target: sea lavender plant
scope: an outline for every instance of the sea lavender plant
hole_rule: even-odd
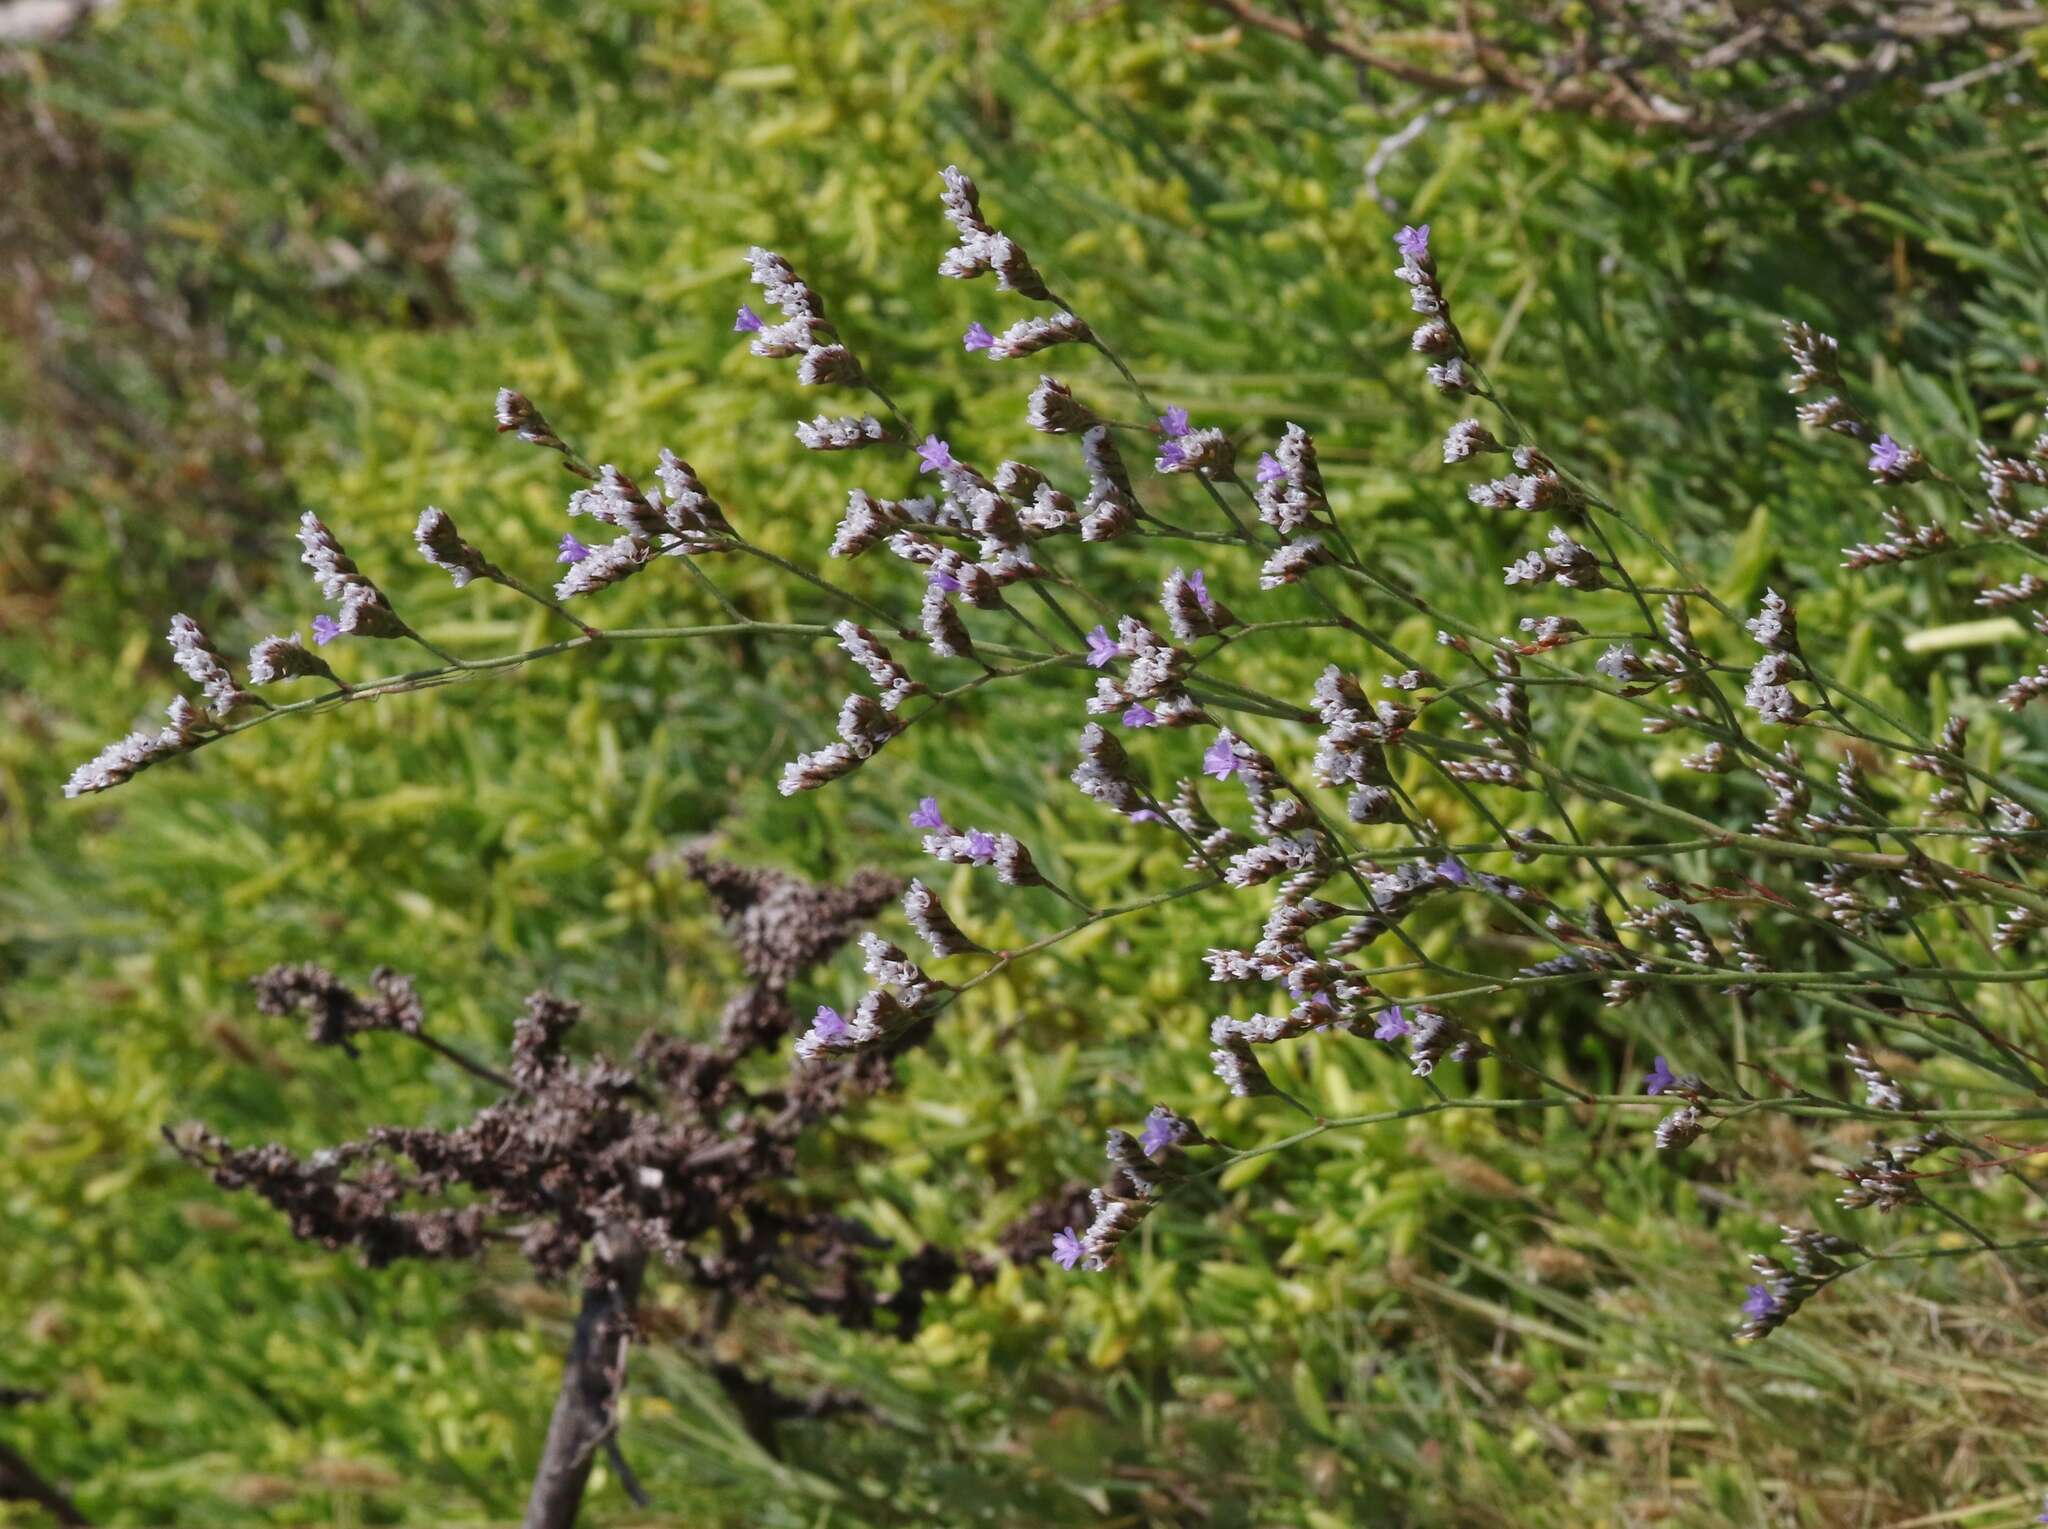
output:
[[[986,465],[904,414],[825,316],[825,302],[779,254],[756,248],[747,260],[778,325],[742,306],[735,326],[759,357],[799,359],[799,381],[871,399],[883,414],[821,415],[797,430],[807,446],[845,452],[862,476],[827,552],[843,562],[885,550],[917,611],[758,546],[673,453],[662,452],[660,492],[586,462],[521,394],[500,394],[499,423],[588,481],[568,505],[621,533],[607,545],[562,544],[569,569],[551,599],[507,577],[430,509],[420,550],[455,579],[488,578],[557,611],[661,560],[677,561],[728,622],[644,629],[590,628],[548,647],[346,685],[267,638],[265,678],[319,679],[321,693],[260,711],[204,639],[174,631],[180,664],[205,696],[81,768],[70,789],[84,793],[258,725],[619,641],[833,638],[861,678],[838,707],[837,735],[788,762],[779,789],[793,797],[847,778],[984,687],[1060,686],[1078,728],[1071,782],[1109,817],[1175,849],[1185,879],[1097,906],[1064,884],[1065,845],[1024,845],[1025,802],[991,825],[950,825],[935,795],[910,814],[927,855],[963,869],[977,890],[965,918],[915,883],[906,921],[951,976],[934,976],[879,932],[862,938],[871,988],[849,1014],[825,1006],[794,1044],[796,1075],[894,1054],[995,975],[1091,927],[1189,897],[1211,901],[1210,928],[1241,918],[1245,937],[1196,954],[1225,993],[1209,1032],[1222,1091],[1304,1114],[1305,1129],[1226,1147],[1190,1127],[1110,1138],[1111,1175],[1080,1218],[1047,1226],[1048,1251],[1062,1268],[1100,1272],[1185,1179],[1326,1134],[1453,1111],[1603,1113],[1672,1159],[1764,1115],[1909,1133],[1865,1145],[1840,1208],[1898,1213],[2007,1259],[2033,1242],[1999,1240],[1952,1205],[2023,1160],[1989,1130],[2041,1117],[2048,1094],[2032,944],[2047,920],[2048,788],[1994,745],[1998,715],[2048,695],[2048,664],[1925,725],[1854,688],[1785,585],[1746,610],[1719,596],[1697,563],[1553,446],[1539,447],[1463,339],[1427,224],[1394,235],[1423,381],[1458,405],[1441,456],[1455,470],[1504,454],[1514,469],[1443,495],[1541,530],[1501,580],[1522,607],[1508,633],[1466,620],[1456,594],[1397,580],[1330,497],[1311,431],[1292,423],[1264,448],[1155,399],[1096,319],[1084,318],[987,214],[972,179],[948,167],[941,202],[956,237],[938,269],[1041,305],[1001,331],[977,322],[962,343],[996,361],[1051,349],[1090,365],[1079,384],[1040,374],[1021,407],[1045,457]],[[2048,529],[2048,435],[2016,454],[1979,447],[1982,501],[1951,522],[1941,505],[1969,495],[1932,453],[1897,440],[1855,402],[1833,338],[1787,324],[1800,423],[1846,438],[1863,454],[1888,534],[1844,553],[1848,569],[1893,578],[1952,550],[1981,559],[1987,608],[2027,608]],[[1794,1264],[1759,1257],[1740,1332],[1760,1339],[1851,1268],[1952,1251],[1919,1243],[1872,1250],[1827,1233],[1788,1233]],[[316,519],[301,532],[341,636],[420,639]],[[1291,1051],[1338,1046],[1387,1060],[1387,1108],[1335,1117],[1303,1097]],[[1604,1004],[1606,1043],[1587,1077],[1557,1076],[1530,1048],[1523,1016],[1577,994]],[[823,607],[815,620],[770,624],[745,615],[697,559],[755,557],[804,582]],[[1744,1025],[1828,1031],[1865,1092],[1855,1098],[1832,1051],[1755,1067],[1725,1038],[1727,1014]],[[1118,609],[1075,570],[1154,552],[1161,611]],[[1044,932],[1001,951],[972,935],[990,881],[1029,890],[1016,916]],[[1657,1063],[1639,1088],[1615,1083],[1677,1017],[1698,1075]],[[1242,659],[1267,644],[1316,659],[1292,691]],[[1574,743],[1590,731],[1638,761],[1627,775],[1586,768]],[[1427,935],[1464,909],[1493,929],[1484,946],[1447,948]],[[1419,616],[1437,630],[1431,664],[1396,635]],[[1482,1094],[1461,1065],[1491,1058],[1507,1089]],[[1113,376],[1151,424],[1119,423]],[[1938,1054],[1946,1069],[1900,1085],[1892,1074]],[[1659,788],[1659,760],[1707,790]]]

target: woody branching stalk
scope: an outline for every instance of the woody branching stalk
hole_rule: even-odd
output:
[[[626,1060],[572,1056],[580,1009],[549,992],[532,995],[499,1068],[435,1035],[412,981],[380,968],[360,993],[317,965],[278,966],[256,980],[256,1005],[268,1015],[304,1017],[308,1042],[354,1054],[365,1037],[386,1035],[423,1044],[483,1088],[471,1119],[451,1129],[386,1126],[304,1157],[281,1145],[238,1146],[197,1124],[168,1134],[173,1147],[227,1189],[254,1192],[285,1215],[296,1237],[352,1251],[374,1268],[403,1259],[470,1259],[496,1247],[516,1249],[540,1279],[577,1288],[578,1310],[525,1510],[526,1529],[568,1529],[601,1459],[624,1491],[646,1505],[620,1436],[646,1286],[660,1278],[700,1296],[679,1340],[726,1390],[758,1444],[773,1453],[780,1422],[853,1410],[857,1401],[830,1391],[795,1397],[737,1364],[725,1347],[734,1314],[773,1301],[901,1339],[916,1333],[928,1294],[987,1267],[932,1246],[900,1252],[802,1183],[795,1172],[802,1137],[829,1127],[852,1102],[895,1083],[894,1058],[930,1032],[904,1033],[893,1047],[761,1079],[756,1063],[796,1026],[795,993],[901,889],[895,878],[862,871],[837,888],[723,862],[691,849],[679,861],[717,911],[744,977],[718,1015],[700,1017],[689,1035],[649,1027]]]

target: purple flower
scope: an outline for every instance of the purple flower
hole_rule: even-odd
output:
[[[958,465],[952,456],[948,443],[934,434],[929,434],[916,450],[921,463],[920,473],[950,469]]]
[[[1455,885],[1462,886],[1469,884],[1470,874],[1456,858],[1448,858],[1434,867],[1439,876]]]
[[[1162,434],[1169,439],[1181,437],[1189,433],[1191,426],[1188,409],[1178,406],[1172,406],[1158,417],[1158,425]]]
[[[1286,470],[1271,453],[1262,453],[1258,460],[1255,477],[1257,481],[1263,483],[1280,480],[1286,477]]]
[[[558,562],[569,564],[580,563],[590,556],[591,549],[571,533],[565,533],[558,547]]]
[[[1185,453],[1182,447],[1175,440],[1168,440],[1162,445],[1155,465],[1161,473],[1173,466],[1179,465],[1184,459]]]
[[[921,798],[917,807],[909,816],[908,821],[912,827],[944,833],[946,829],[937,798],[932,795]]]
[[[1655,1067],[1644,1077],[1644,1091],[1650,1095],[1660,1095],[1677,1081],[1677,1075],[1670,1071],[1663,1055],[1658,1055],[1655,1059]]]
[[[1234,738],[1227,731],[1220,734],[1202,756],[1203,772],[1221,781],[1238,772],[1241,767]]]
[[[928,573],[928,584],[948,593],[958,593],[962,587],[958,578],[941,568],[933,566]]]
[[[809,1032],[821,1041],[833,1041],[843,1038],[847,1033],[847,1023],[837,1010],[829,1006],[820,1006],[817,1010]]]
[[[1159,719],[1157,714],[1139,702],[1133,702],[1122,714],[1121,721],[1124,726],[1131,728],[1140,728],[1159,725]]]
[[[331,617],[323,613],[312,617],[311,627],[315,643],[323,646],[341,634],[339,624]]]
[[[1157,811],[1147,808],[1134,812],[1129,815],[1130,822],[1163,822],[1167,820]]]
[[[965,837],[968,852],[972,860],[978,864],[989,864],[995,859],[997,852],[997,844],[995,838],[984,830],[975,829],[968,831]]]
[[[1116,659],[1124,656],[1122,647],[1109,633],[1105,625],[1100,624],[1086,635],[1089,650],[1088,661],[1090,667],[1101,668]]]
[[[1406,1019],[1401,1006],[1395,1005],[1381,1012],[1373,1037],[1385,1041],[1395,1041],[1412,1033],[1412,1027]]]
[[[1214,603],[1206,588],[1205,575],[1200,569],[1188,574],[1187,583],[1205,612],[1213,612]]]
[[[1395,237],[1397,247],[1403,256],[1419,264],[1429,257],[1430,225],[1426,223],[1419,226],[1404,226]]]
[[[1754,1320],[1760,1320],[1772,1314],[1776,1310],[1777,1302],[1767,1286],[1760,1284],[1752,1284],[1747,1287],[1747,1295],[1742,1307],[1744,1314]]]
[[[1153,1109],[1146,1118],[1139,1140],[1140,1147],[1147,1155],[1154,1156],[1176,1138],[1174,1116],[1161,1105]]]
[[[1065,1269],[1072,1270],[1081,1260],[1084,1254],[1082,1242],[1073,1227],[1069,1226],[1054,1235],[1052,1257]]]
[[[760,331],[764,327],[762,317],[748,305],[741,305],[737,311],[733,327],[734,332],[747,333]]]
[[[1906,456],[1904,449],[1887,433],[1881,434],[1871,446],[1868,467],[1873,474],[1881,476],[1899,471],[1905,462]]]
[[[963,347],[968,352],[987,352],[994,344],[994,335],[981,323],[977,321],[970,324],[963,335]]]

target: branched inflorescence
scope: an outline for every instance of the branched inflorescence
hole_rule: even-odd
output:
[[[894,1084],[893,1056],[916,1038],[762,1081],[748,1061],[783,1044],[798,1025],[790,995],[902,890],[895,878],[864,870],[837,888],[687,852],[681,863],[710,896],[743,973],[708,1042],[657,1030],[644,1034],[630,1060],[573,1054],[581,1008],[548,992],[533,993],[514,1027],[501,1071],[434,1037],[412,982],[380,968],[364,996],[318,965],[277,966],[255,980],[257,1006],[267,1014],[304,1016],[311,1042],[355,1050],[355,1039],[380,1031],[424,1043],[493,1086],[497,1096],[457,1127],[384,1127],[304,1157],[279,1144],[239,1147],[202,1126],[171,1133],[173,1146],[227,1189],[252,1191],[285,1215],[295,1236],[332,1249],[351,1248],[373,1267],[406,1258],[470,1258],[496,1242],[514,1246],[546,1280],[580,1274],[589,1289],[638,1288],[637,1268],[651,1256],[718,1300],[720,1313],[742,1300],[783,1300],[857,1328],[912,1335],[929,1295],[984,1267],[929,1244],[892,1260],[888,1241],[829,1205],[812,1202],[794,1172],[802,1138],[837,1118],[851,1101]]]
[[[733,325],[759,357],[796,360],[799,383],[853,394],[853,406],[797,424],[799,441],[858,468],[824,565],[881,572],[860,587],[755,546],[672,451],[659,454],[658,490],[582,460],[528,399],[501,392],[498,424],[583,478],[567,509],[615,534],[588,544],[565,534],[553,600],[499,570],[436,508],[420,517],[419,552],[457,583],[496,581],[569,617],[583,634],[545,649],[348,687],[293,635],[259,642],[245,683],[190,621],[173,624],[175,659],[202,695],[79,769],[72,792],[104,790],[152,763],[274,717],[535,660],[598,640],[681,640],[730,633],[838,644],[848,682],[835,730],[783,766],[779,789],[793,797],[857,775],[916,727],[992,684],[1058,686],[1079,734],[1065,771],[1084,798],[1187,875],[1099,908],[1067,886],[1068,846],[1020,836],[1045,815],[1012,803],[1003,822],[951,824],[934,794],[906,814],[927,855],[976,883],[1030,890],[1020,909],[1075,913],[1019,950],[994,949],[974,898],[910,882],[903,918],[943,976],[878,931],[860,935],[870,987],[848,1012],[823,1005],[795,1039],[797,1078],[863,1079],[990,977],[1090,926],[1188,895],[1237,899],[1247,932],[1200,957],[1227,997],[1208,1029],[1214,1070],[1229,1095],[1283,1100],[1326,1130],[1454,1109],[1604,1109],[1631,1115],[1673,1157],[1759,1113],[1911,1126],[1906,1140],[1865,1146],[1840,1204],[1969,1226],[1925,1180],[1993,1157],[1964,1123],[2029,1119],[2048,1095],[2048,1067],[2022,1030],[2035,1019],[2026,954],[2047,922],[2045,793],[1997,747],[1996,710],[1965,690],[1923,724],[1853,689],[1801,618],[1789,582],[1738,610],[1643,520],[1526,433],[1460,332],[1426,224],[1394,237],[1425,379],[1471,415],[1449,425],[1440,456],[1474,481],[1444,495],[1476,539],[1508,527],[1527,550],[1502,566],[1514,630],[1494,632],[1461,617],[1458,584],[1416,590],[1394,579],[1337,511],[1310,430],[1291,422],[1266,444],[1165,407],[988,213],[971,178],[948,167],[941,200],[954,237],[938,269],[1041,306],[1011,323],[972,323],[960,343],[995,366],[1031,357],[1014,388],[1037,451],[981,463],[900,411],[787,259],[755,248],[747,262],[776,323],[741,305]],[[569,1258],[606,1222],[675,1257],[726,1212],[693,1162],[784,1163],[788,1130],[763,1127],[745,1148],[713,1148],[710,1125],[649,1124],[625,1071],[547,1053],[514,1055],[520,1098],[460,1144],[380,1137],[346,1151],[324,1181],[301,1165],[204,1155],[378,1252],[473,1241],[473,1221],[394,1222],[391,1155],[416,1155],[422,1188],[493,1185],[538,1107],[592,1128],[572,1171],[596,1210],[565,1219],[525,1200],[537,1257]],[[1848,570],[1893,578],[1960,549],[1992,560],[1978,603],[2005,616],[2048,608],[2048,584],[2030,569],[2048,538],[2048,436],[2016,455],[1979,447],[1984,505],[1951,524],[1938,497],[1965,492],[1930,454],[1883,431],[1853,399],[1835,340],[1797,322],[1785,326],[1800,419],[1862,452],[1884,529],[1846,552]],[[1141,1137],[1111,1134],[1112,1173],[1081,1220],[1055,1227],[1061,1264],[1098,1270],[1205,1153],[1233,1154],[1162,1105]],[[1519,1021],[1572,1000],[1633,1043],[1684,1032],[1699,1075],[1656,1064],[1639,1089],[1603,1093],[1537,1066]],[[663,558],[680,563],[729,624],[601,633],[564,609]],[[1848,1268],[1891,1257],[1821,1233],[1795,1233],[1791,1266],[1761,1257],[1743,1332],[1760,1338]],[[315,619],[314,638],[419,638],[314,516],[300,535],[333,615]],[[1387,1090],[1425,1091],[1412,1106],[1336,1121],[1300,1097],[1310,1048],[1388,1058]],[[416,1014],[396,992],[361,1001],[302,971],[265,989],[334,1044]],[[710,553],[776,564],[827,608],[809,623],[746,618],[696,560]],[[1821,1056],[1739,1067],[1725,1020],[1827,1029],[1863,1090],[1852,1098]],[[1065,565],[1126,571],[1158,542],[1168,554],[1101,587],[1145,591],[1154,609],[1096,594]],[[731,1044],[798,1031],[777,998],[727,1024]],[[321,695],[251,717],[251,686],[317,680]],[[1485,1057],[1521,1093],[1481,1098],[1457,1068]],[[1937,1090],[1892,1077],[1937,1048],[1953,1065]],[[726,1061],[684,1065],[693,1095],[726,1099]],[[1432,664],[1403,648],[1395,630],[1419,616],[1437,630]],[[2047,665],[2004,683],[2009,708],[2048,694]],[[1623,769],[1582,764],[1591,741],[1634,761]],[[792,1108],[851,1086],[797,1081]],[[1087,367],[1078,384],[1035,369],[1057,359]],[[1592,1055],[1600,1078],[1625,1070],[1604,1046]],[[315,1183],[352,1185],[344,1208]],[[560,1018],[543,1006],[532,1044]]]

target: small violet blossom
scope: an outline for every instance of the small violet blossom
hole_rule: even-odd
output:
[[[1259,483],[1273,482],[1287,477],[1286,470],[1271,453],[1262,453],[1258,460],[1255,477]]]
[[[1122,647],[1109,633],[1105,625],[1098,624],[1087,636],[1088,650],[1088,663],[1091,668],[1101,668],[1124,655]]]
[[[916,449],[921,464],[920,473],[950,469],[958,465],[952,456],[948,443],[932,433]]]
[[[1435,867],[1437,874],[1454,885],[1464,886],[1469,884],[1470,874],[1456,858],[1448,858]]]
[[[1139,1140],[1140,1148],[1149,1156],[1155,1156],[1164,1147],[1173,1141],[1176,1134],[1172,1115],[1162,1107],[1156,1107],[1147,1115]]]
[[[1770,1315],[1776,1308],[1776,1301],[1767,1286],[1760,1284],[1752,1284],[1747,1287],[1747,1295],[1742,1307],[1744,1314],[1751,1319],[1760,1320]]]
[[[748,305],[741,305],[737,311],[732,330],[737,333],[748,333],[760,331],[763,327],[763,321],[760,315]]]
[[[946,829],[937,798],[932,796],[921,797],[916,809],[909,815],[908,822],[912,827],[943,833]]]
[[[1188,575],[1187,583],[1205,612],[1213,612],[1214,602],[1207,589],[1204,573],[1199,569]]]
[[[559,545],[557,561],[561,563],[570,564],[580,563],[590,556],[591,549],[571,533],[565,533]]]
[[[962,341],[965,350],[969,352],[988,352],[994,343],[994,335],[981,323],[977,321],[970,324],[964,333]]]
[[[1905,450],[1887,433],[1879,436],[1871,446],[1868,467],[1871,472],[1880,476],[1898,471],[1905,462]]]
[[[1155,464],[1157,469],[1162,472],[1181,463],[1185,456],[1184,449],[1174,440],[1168,440],[1161,447]]]
[[[958,593],[962,587],[958,578],[941,568],[933,567],[928,572],[928,584],[948,593]]]
[[[1071,1270],[1079,1264],[1084,1252],[1081,1239],[1070,1225],[1054,1235],[1052,1257],[1065,1269]]]
[[[1191,428],[1190,416],[1186,407],[1172,406],[1158,417],[1158,426],[1162,434],[1170,440],[1187,435]]]
[[[1400,1005],[1395,1005],[1381,1012],[1373,1037],[1383,1041],[1394,1041],[1412,1034],[1412,1029]]]
[[[809,1033],[822,1043],[839,1040],[847,1034],[848,1027],[845,1020],[835,1008],[820,1005],[817,1010]]]
[[[323,646],[341,634],[339,624],[331,617],[323,613],[312,617],[311,628],[316,645]]]
[[[1131,728],[1141,728],[1159,725],[1158,715],[1141,703],[1133,702],[1122,715],[1120,720],[1124,726]]]
[[[1429,254],[1430,225],[1426,223],[1419,226],[1404,226],[1395,237],[1395,243],[1403,256],[1419,263],[1427,259]]]
[[[1677,1075],[1670,1071],[1663,1055],[1658,1055],[1655,1059],[1655,1067],[1644,1077],[1644,1089],[1646,1093],[1653,1096],[1662,1094],[1677,1081]]]
[[[1227,732],[1219,735],[1203,755],[1203,772],[1220,781],[1238,773],[1241,767],[1233,738]]]
[[[966,837],[968,853],[976,864],[987,864],[994,861],[997,851],[997,844],[995,838],[984,830],[975,829],[967,831]]]

